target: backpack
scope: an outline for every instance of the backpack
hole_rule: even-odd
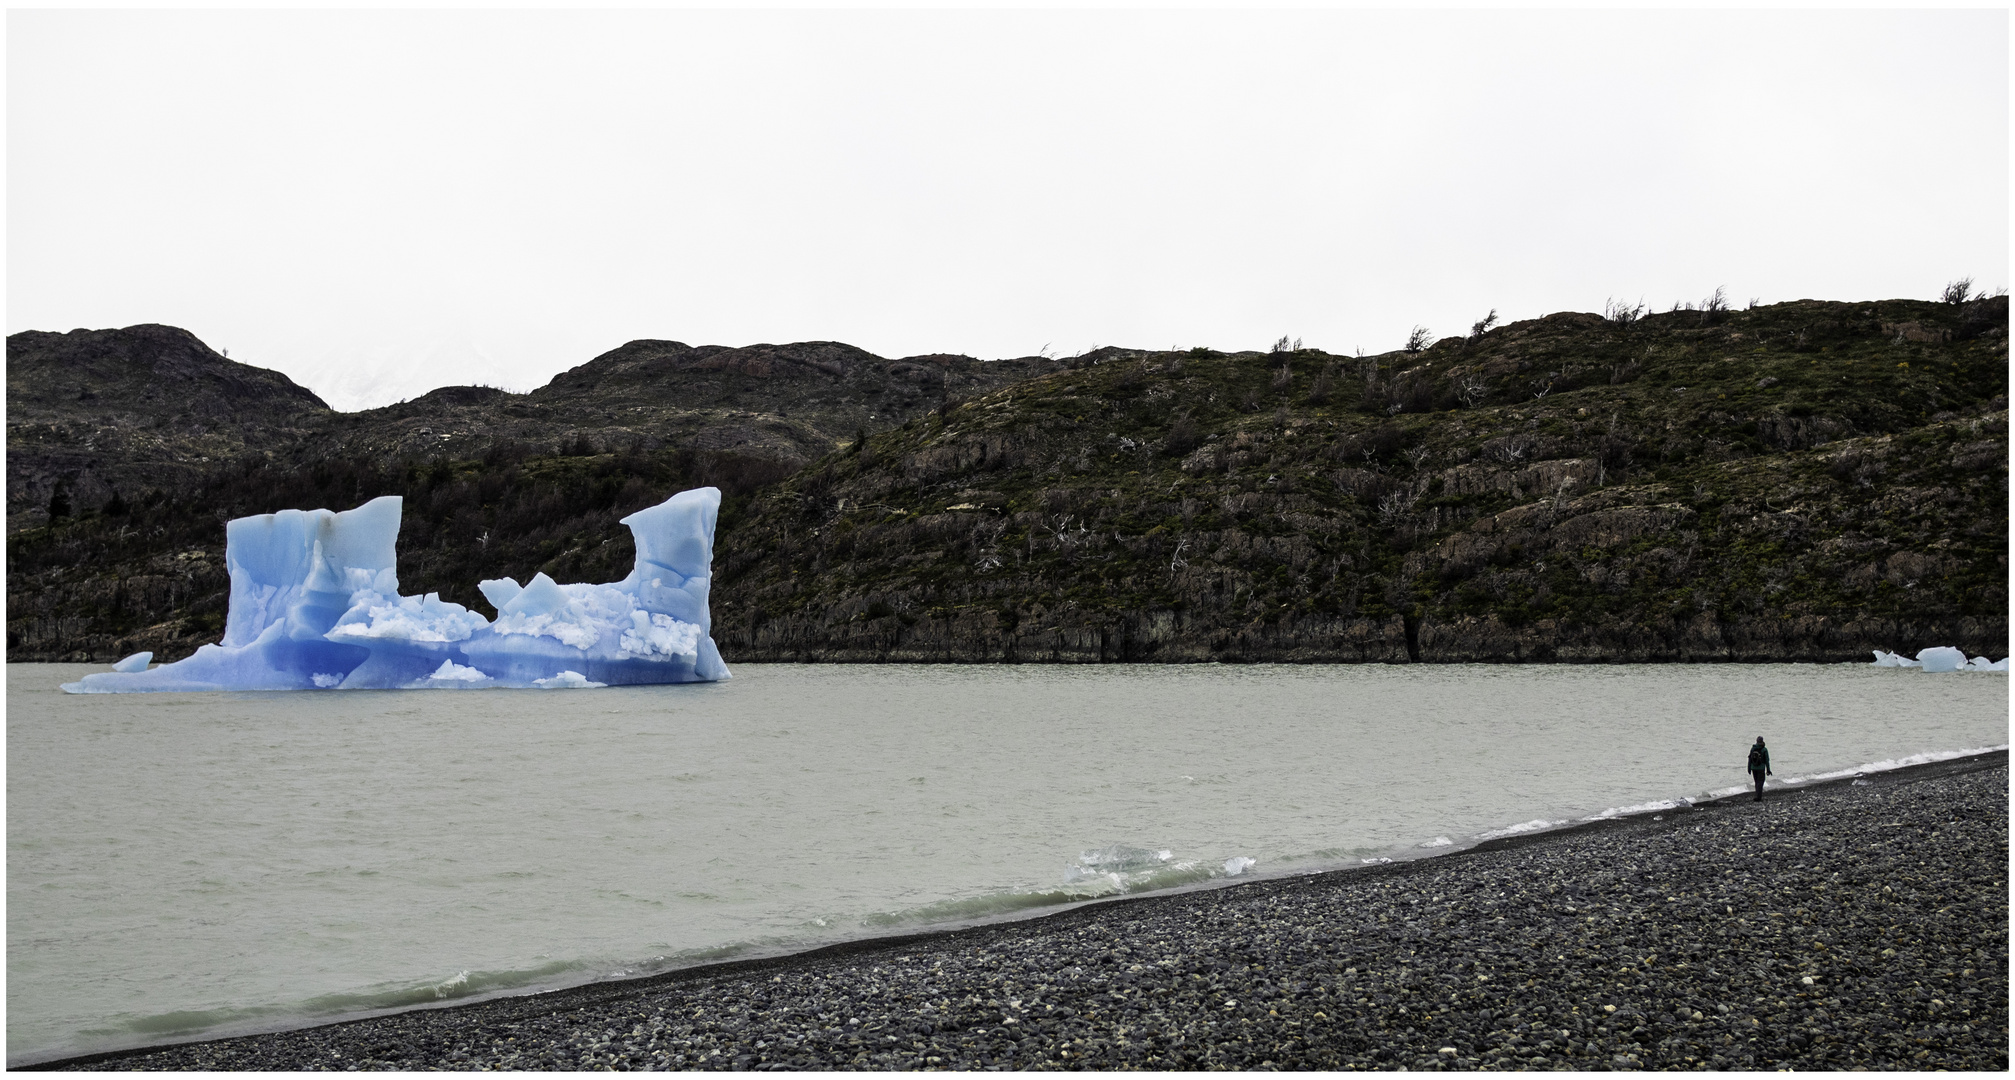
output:
[[[1748,771],[1761,771],[1765,769],[1766,753],[1763,748],[1751,746],[1748,756]]]

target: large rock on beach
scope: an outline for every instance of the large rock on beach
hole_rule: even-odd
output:
[[[842,946],[811,953],[315,1028],[56,1063],[93,1069],[1194,1068],[1395,1069],[2008,1069],[2008,777],[2005,753],[1775,794],[1758,805],[1747,797],[1510,840],[1420,861],[1098,904],[1035,920]]]

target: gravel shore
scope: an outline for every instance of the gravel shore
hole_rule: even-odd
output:
[[[1091,905],[1040,919],[833,949],[315,1028],[51,1063],[89,1069],[1109,1068],[1480,1069],[2008,1069],[2008,770],[2003,752],[1913,770],[1594,824],[1419,861]]]

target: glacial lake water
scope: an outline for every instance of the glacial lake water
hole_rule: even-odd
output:
[[[739,665],[725,684],[567,691],[389,691],[71,696],[57,689],[93,666],[8,664],[7,1048],[10,1065],[112,1048],[303,1025],[384,1009],[559,986],[973,920],[1032,914],[1114,892],[1207,886],[1233,877],[1304,872],[1456,850],[1488,835],[1743,789],[1745,749],[1758,733],[1769,739],[1779,783],[2007,745],[2010,697],[2006,674],[1933,674],[1860,665],[983,667]]]

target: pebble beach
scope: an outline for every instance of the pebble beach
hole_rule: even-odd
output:
[[[1092,904],[1036,919],[843,945],[811,952],[282,1032],[70,1059],[41,1066],[103,1070],[892,1069],[1954,1069],[2006,1071],[2009,1045],[2008,770],[2005,751],[1887,773],[1591,823],[1420,860]]]

